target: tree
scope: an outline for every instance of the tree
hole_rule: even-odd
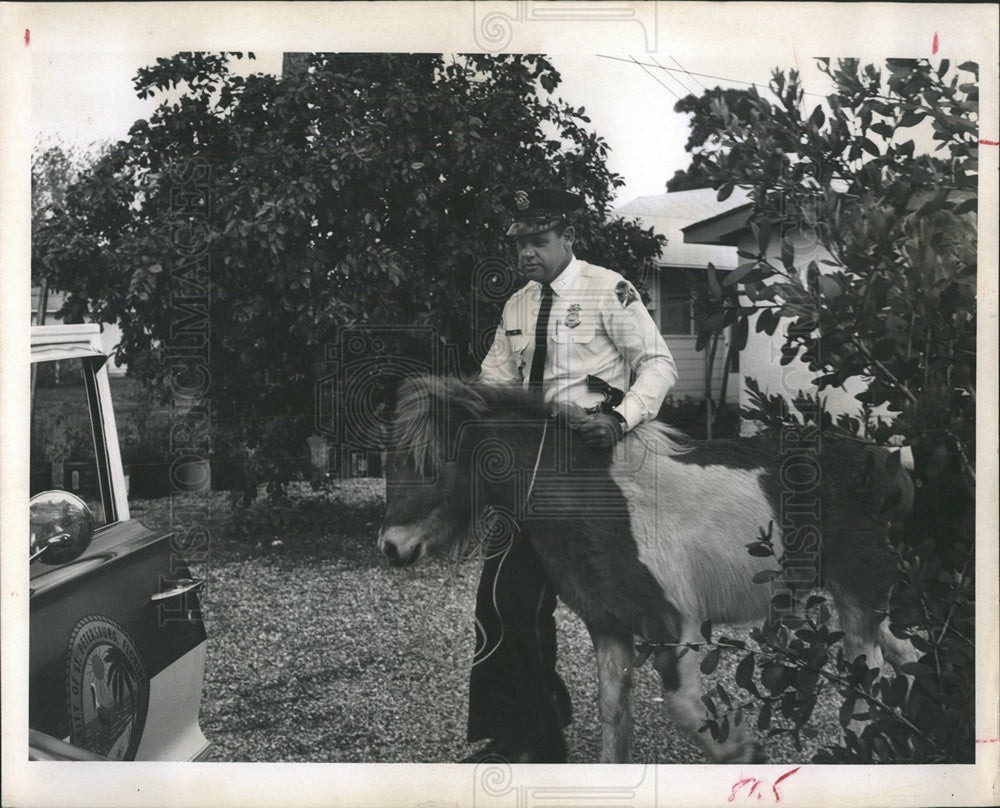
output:
[[[67,190],[79,177],[81,172],[98,160],[107,148],[106,144],[92,144],[88,150],[59,143],[41,143],[33,150],[31,170],[31,217],[33,238],[44,233],[49,220],[62,214],[65,208]],[[46,273],[32,263],[32,282],[35,286]]]
[[[724,89],[718,86],[698,96],[688,95],[678,100],[673,111],[691,115],[689,135],[684,150],[692,154],[691,164],[685,169],[678,170],[666,185],[668,192],[706,188],[712,185],[712,175],[708,172],[710,156],[719,150],[722,139],[715,127],[717,114],[732,114],[744,121],[752,121],[754,96],[749,90],[735,89]]]
[[[632,223],[605,221],[612,193],[623,181],[606,169],[607,144],[587,127],[586,113],[552,96],[561,78],[547,58],[529,55],[444,57],[440,55],[332,54],[298,55],[284,76],[238,75],[229,69],[237,54],[182,53],[140,70],[134,82],[138,96],[164,99],[150,119],[136,121],[128,135],[70,189],[64,211],[37,238],[34,249],[56,284],[72,293],[66,306],[123,328],[117,359],[164,394],[170,391],[177,350],[195,344],[199,334],[185,325],[203,320],[211,382],[209,395],[220,444],[244,447],[244,463],[264,462],[261,473],[284,480],[295,472],[307,437],[314,429],[315,382],[328,370],[323,351],[342,329],[361,324],[415,324],[434,328],[442,342],[460,346],[459,365],[472,368],[483,345],[470,336],[470,310],[495,323],[500,303],[474,288],[485,260],[503,266],[509,256],[500,196],[509,189],[555,183],[581,191],[586,200],[584,256],[633,275],[659,250],[659,239]],[[386,351],[421,357],[428,349],[400,332]]]
[[[754,662],[744,663],[737,681],[761,706],[760,726],[769,727],[772,707],[792,722],[796,735],[807,724],[818,689],[832,685],[845,695],[842,724],[850,722],[855,696],[861,693],[872,721],[859,736],[847,729],[844,744],[825,753],[824,760],[957,762],[974,760],[974,535],[975,471],[978,66],[972,63],[931,65],[927,60],[887,60],[885,70],[851,60],[818,62],[835,87],[824,103],[806,111],[797,72],[775,72],[770,88],[776,104],[750,89],[746,107],[738,115],[719,102],[708,107],[709,128],[718,138],[695,150],[722,200],[737,186],[750,189],[758,251],[741,254],[745,262],[708,292],[714,312],[703,321],[707,332],[755,319],[755,330],[773,334],[783,319],[788,325],[781,361],[786,364],[799,356],[814,375],[819,392],[859,376],[868,383],[858,398],[861,417],[832,420],[817,397],[801,394],[795,403],[764,394],[748,379],[758,417],[778,429],[796,429],[851,441],[860,432],[877,443],[913,446],[916,480],[921,486],[912,520],[891,529],[901,573],[890,618],[893,634],[910,638],[923,656],[903,669],[915,679],[912,689],[902,677],[877,678],[862,661],[840,659],[827,665],[831,640],[821,602],[811,602],[812,616],[782,619],[757,631],[768,690],[753,689]],[[796,254],[792,237],[806,228],[832,257],[819,261]],[[919,153],[919,137],[932,137],[944,158]],[[805,681],[781,673],[787,668],[816,670]],[[767,258],[767,245],[780,239],[781,263]],[[887,407],[891,418],[871,419],[873,409]]]

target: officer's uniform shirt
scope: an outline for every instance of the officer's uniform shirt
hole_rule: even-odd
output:
[[[588,410],[604,401],[603,394],[587,390],[586,376],[595,375],[626,394],[615,410],[621,413],[629,429],[654,418],[677,377],[675,362],[657,327],[632,285],[616,272],[574,259],[550,285],[554,294],[548,329],[547,353],[543,377],[543,395],[546,402],[574,403]],[[480,381],[491,384],[513,384],[528,385],[535,342],[535,329],[541,298],[541,284],[532,280],[508,299],[492,346],[482,364]],[[631,374],[636,374],[630,387]]]

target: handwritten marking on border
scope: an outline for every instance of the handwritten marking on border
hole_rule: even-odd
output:
[[[727,799],[730,802],[734,802],[740,789],[746,786],[750,786],[745,795],[748,799],[756,794],[756,800],[762,799],[763,789],[759,791],[757,789],[761,786],[763,781],[758,778],[752,777],[743,777],[733,785],[731,793]],[[775,802],[780,802],[781,798],[778,789],[778,785],[783,781],[800,770],[801,767],[796,767],[777,778],[771,786],[771,790],[774,796]]]

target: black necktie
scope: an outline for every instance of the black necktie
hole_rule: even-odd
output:
[[[550,286],[546,284],[541,287],[542,291],[541,300],[535,331],[535,345],[529,379],[529,387],[536,389],[541,389],[547,350],[547,338],[548,326],[553,300],[553,292]]]

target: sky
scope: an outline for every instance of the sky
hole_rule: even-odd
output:
[[[575,107],[584,107],[595,131],[611,145],[610,168],[624,177],[626,183],[615,198],[620,205],[640,196],[661,194],[674,171],[688,166],[689,158],[683,148],[688,133],[687,116],[673,112],[675,102],[689,92],[700,93],[708,86],[745,87],[749,81],[764,89],[775,63],[756,56],[743,63],[707,58],[682,63],[667,54],[636,54],[634,63],[620,56],[575,53],[550,56],[563,79],[555,94]],[[61,142],[84,148],[97,141],[123,139],[134,121],[151,113],[156,101],[137,99],[131,82],[138,69],[172,53],[161,51],[124,51],[120,52],[39,54],[32,63],[32,130],[35,143]],[[280,72],[281,53],[257,53],[255,62],[246,61],[248,72]],[[825,78],[808,65],[803,65],[807,92],[825,88]]]

